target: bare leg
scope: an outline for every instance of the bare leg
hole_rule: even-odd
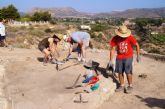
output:
[[[120,86],[124,86],[124,74],[123,73],[119,73],[119,76]]]
[[[6,42],[6,39],[4,39],[3,42],[5,47],[9,46],[8,45]]]
[[[130,87],[132,84],[132,74],[127,74],[127,80]]]
[[[132,84],[132,74],[127,74],[127,78],[128,84],[129,85],[126,90],[126,93],[131,93],[133,89]]]
[[[50,54],[51,53],[47,50],[49,49],[44,49],[43,51],[44,55],[44,62],[47,63],[48,62],[50,57],[49,58]]]
[[[114,91],[117,92],[124,91],[124,74],[122,73],[117,74],[119,75],[120,87],[119,87]]]

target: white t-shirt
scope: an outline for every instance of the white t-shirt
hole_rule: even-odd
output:
[[[78,42],[84,41],[82,42],[86,41],[89,41],[90,40],[90,36],[87,32],[83,32],[77,31],[79,32],[73,32],[71,35],[71,36],[74,41],[80,43]]]
[[[5,36],[6,35],[5,32],[5,27],[3,23],[1,21],[0,24],[0,34],[1,36]]]

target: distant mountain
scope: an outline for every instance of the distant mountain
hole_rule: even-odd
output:
[[[89,13],[81,12],[78,11],[73,8],[69,7],[66,7],[62,8],[34,8],[29,12],[32,13],[40,11],[46,11],[50,12],[52,16],[57,17],[90,17],[91,15]]]
[[[103,13],[96,13],[94,14],[90,13],[80,12],[70,7],[65,7],[67,8],[34,8],[29,12],[32,13],[33,13],[37,11],[48,11],[50,12],[52,16],[57,17],[102,17],[100,18],[109,17],[118,17],[129,18],[146,17],[150,17],[148,18],[153,17],[151,18],[156,17],[165,17],[165,7],[159,8],[150,8],[134,9],[130,9],[123,11],[115,11]]]
[[[161,8],[149,8],[135,9],[129,9],[122,12],[120,12],[112,13],[111,16],[116,17],[132,18],[143,17],[151,18],[156,17],[165,17],[165,7]]]

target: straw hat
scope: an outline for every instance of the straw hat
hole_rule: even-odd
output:
[[[119,27],[119,28],[115,30],[115,34],[123,38],[125,38],[131,35],[131,31],[124,25],[120,26]]]
[[[64,38],[62,36],[58,34],[59,35],[54,34],[53,37],[54,38],[58,38],[60,41]]]

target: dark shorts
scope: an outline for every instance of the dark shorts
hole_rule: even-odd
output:
[[[6,39],[6,36],[1,36],[0,34],[0,41],[2,41]]]
[[[78,46],[77,48],[73,48],[72,52],[82,53],[81,52],[81,50]]]
[[[76,52],[81,53],[81,49],[77,43],[74,43],[72,47],[72,52]]]
[[[116,59],[116,63],[115,72],[120,73],[124,73],[125,72],[127,74],[131,73],[132,75],[132,67],[133,57],[129,58],[123,59]]]
[[[38,45],[38,49],[42,52],[44,49],[48,49],[46,47],[42,45]]]

